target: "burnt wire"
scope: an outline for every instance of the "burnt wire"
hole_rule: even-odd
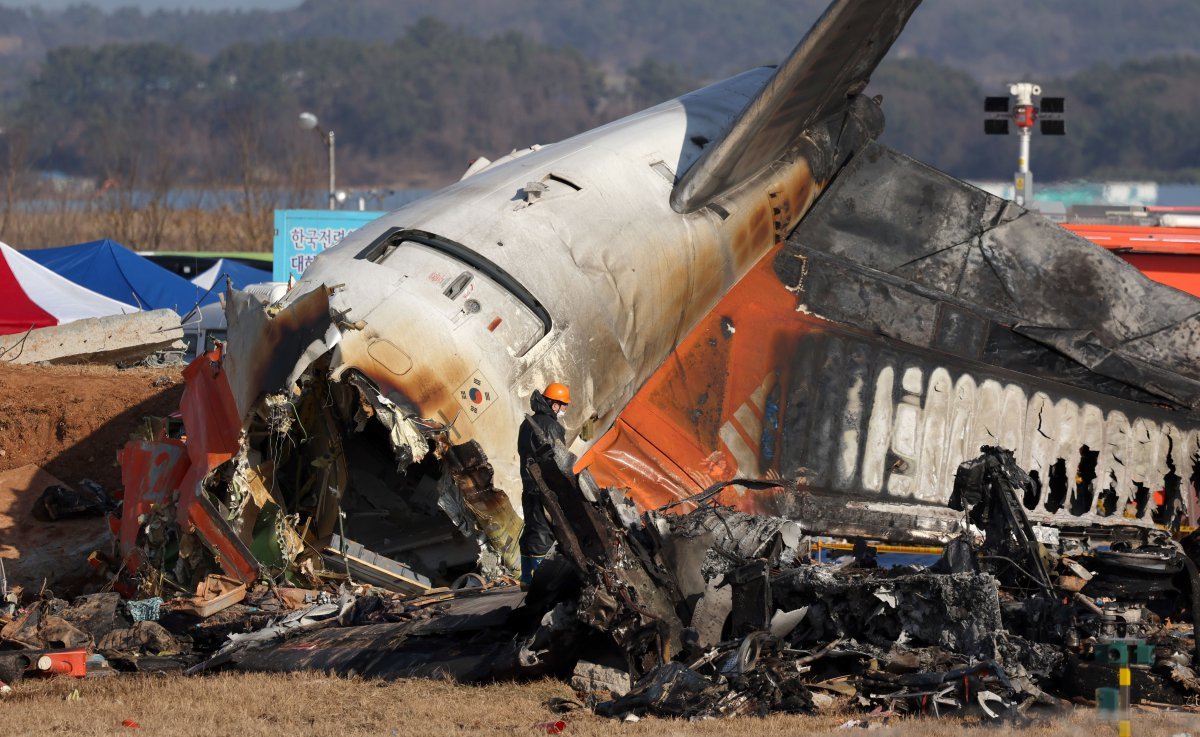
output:
[[[986,560],[999,560],[1004,561],[1033,581],[1038,588],[1042,589],[1053,596],[1055,592],[1052,587],[1044,583],[1012,559],[1008,557],[999,555],[986,555],[981,557]]]
[[[759,491],[775,488],[787,488],[786,484],[782,482],[752,479],[744,479],[740,478],[716,483],[693,495],[671,502],[660,507],[655,511],[660,513],[684,504],[691,503],[702,506],[715,497],[723,490],[730,486],[741,486],[750,490]]]

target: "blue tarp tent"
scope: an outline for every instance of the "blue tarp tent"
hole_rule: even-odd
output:
[[[216,292],[205,295],[205,291],[182,277],[155,264],[114,241],[107,239],[76,245],[45,249],[22,251],[24,255],[75,283],[118,301],[148,309],[172,308],[182,316],[188,313],[203,296],[206,303],[218,299]]]
[[[225,276],[229,277],[235,289],[244,289],[247,285],[272,281],[272,273],[266,270],[255,268],[233,259],[221,258],[214,265],[192,279],[192,283],[206,290],[211,288],[215,291],[225,291]]]

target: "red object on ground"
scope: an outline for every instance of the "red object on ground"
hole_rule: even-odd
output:
[[[129,728],[137,729],[141,727],[137,722],[131,719],[126,719],[122,721],[122,726]]]
[[[86,665],[87,653],[86,649],[79,648],[75,649],[43,653],[35,662],[30,670],[35,670],[39,673],[46,676],[59,674],[82,678],[86,676]]]
[[[566,722],[562,720],[558,720],[556,721],[550,721],[537,724],[534,725],[534,729],[540,732],[543,731],[548,734],[560,734],[566,729]]]

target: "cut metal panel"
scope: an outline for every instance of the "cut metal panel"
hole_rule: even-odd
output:
[[[291,637],[278,646],[248,647],[222,659],[229,668],[246,671],[287,672],[307,670],[372,678],[424,677],[437,678],[451,677],[462,683],[481,682],[516,677],[520,670],[518,655],[520,644],[506,626],[512,613],[524,600],[524,592],[515,586],[491,594],[454,596],[438,604],[438,616],[417,618],[413,621],[345,627],[329,627]]]
[[[391,591],[410,594],[420,594],[427,593],[433,585],[429,579],[396,561],[368,550],[360,544],[350,540],[346,540],[335,534],[322,554],[326,564],[337,570],[348,572],[353,580],[370,584]]]

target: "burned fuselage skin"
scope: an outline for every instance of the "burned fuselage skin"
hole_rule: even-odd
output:
[[[446,425],[450,444],[478,441],[495,470],[495,485],[516,502],[520,495],[515,439],[530,393],[554,380],[570,385],[573,399],[566,420],[570,437],[606,431],[619,411],[687,333],[768,250],[794,228],[841,162],[880,132],[883,119],[876,102],[858,96],[802,137],[790,155],[711,206],[686,215],[673,211],[668,200],[677,172],[686,168],[761,88],[772,72],[761,68],[561,143],[516,153],[469,176],[459,183],[372,222],[317,258],[283,301],[264,312],[235,305],[230,317],[231,380],[244,417],[252,414],[265,393],[289,391],[307,370],[325,371],[332,385],[360,375],[406,417],[425,418]]]
[[[714,136],[766,77],[753,72],[687,99],[489,168],[450,188],[368,225],[316,260],[296,289],[297,294],[320,284],[346,283],[331,299],[333,309],[365,323],[363,330],[344,331],[334,359],[334,379],[351,368],[362,371],[418,414],[455,424],[454,441],[479,438],[508,487],[516,484],[515,432],[531,392],[557,380],[571,386],[573,400],[566,422],[573,435],[590,419],[602,429],[684,335],[805,212],[832,169],[814,144],[812,157],[798,157],[727,203],[725,220],[711,208],[693,215],[674,214],[667,201],[673,172],[686,166],[705,136]],[[878,125],[877,108],[864,100],[863,118],[851,117],[851,126]],[[505,288],[496,273],[509,274],[524,294]],[[429,247],[425,233],[463,250]],[[377,242],[389,234],[402,243],[393,251]],[[713,123],[712,130],[698,129],[696,118]],[[465,252],[480,257],[476,265],[462,257]],[[711,99],[711,104],[699,115],[695,109]]]
[[[601,486],[627,488],[641,507],[649,509],[688,498],[715,483],[737,478],[780,478],[794,487],[786,491],[752,491],[732,485],[718,499],[741,510],[802,520],[806,531],[898,541],[940,542],[956,532],[963,518],[947,508],[957,466],[993,444],[1009,449],[1035,482],[1021,500],[1032,521],[1108,537],[1123,527],[1192,527],[1200,520],[1200,414],[1198,410],[1200,300],[1160,284],[1053,223],[874,143],[843,168],[798,229],[727,294],[621,413],[616,426],[581,459]]]

